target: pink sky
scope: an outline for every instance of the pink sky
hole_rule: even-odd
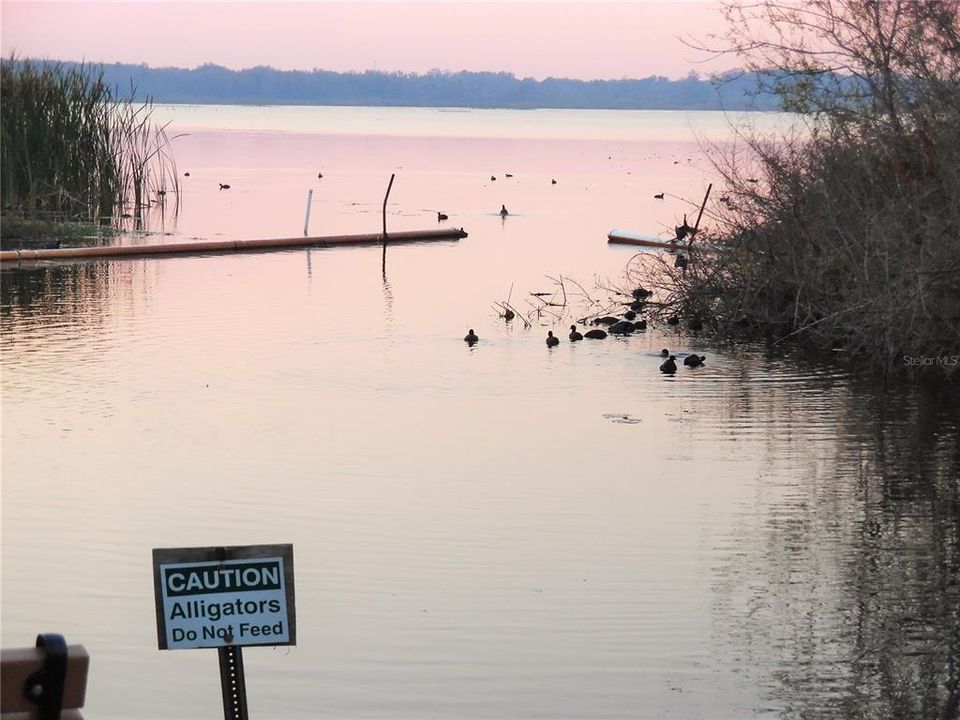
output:
[[[432,69],[508,71],[522,77],[622,78],[655,75],[679,77],[694,69],[705,74],[721,66],[702,63],[703,55],[683,45],[679,36],[705,37],[724,29],[716,2],[622,2],[618,3],[552,2],[154,2],[131,0],[120,2],[1,1],[2,55],[98,62],[146,63],[152,66],[194,67],[207,61],[236,69],[264,64],[282,69],[367,70],[426,72]]]

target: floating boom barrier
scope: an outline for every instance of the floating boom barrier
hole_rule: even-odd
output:
[[[11,262],[83,258],[186,254],[200,254],[220,252],[237,252],[294,248],[299,247],[327,247],[361,245],[374,245],[384,243],[384,233],[369,233],[364,234],[224,241],[183,242],[164,244],[133,246],[98,246],[49,249],[24,249],[0,251],[0,262]],[[411,243],[462,239],[469,235],[461,228],[442,228],[427,230],[389,232],[386,237],[386,244]]]

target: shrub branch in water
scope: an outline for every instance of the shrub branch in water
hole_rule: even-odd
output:
[[[947,358],[919,365],[953,373],[960,368],[948,358],[960,357],[960,133],[960,1],[935,0],[921,3],[904,1],[815,0],[797,5],[766,0],[746,6],[728,5],[728,48],[742,57],[749,71],[762,71],[787,108],[802,114],[806,125],[802,136],[767,138],[748,135],[749,161],[734,153],[715,154],[714,164],[727,186],[712,209],[712,231],[697,236],[687,268],[666,267],[668,310],[712,325],[715,332],[795,340],[810,348],[843,348],[847,355],[889,369],[911,365],[907,358]]]

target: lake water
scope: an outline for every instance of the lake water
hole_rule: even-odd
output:
[[[690,213],[715,175],[701,148],[729,138],[725,117],[712,113],[580,111],[447,111],[431,109],[163,107],[182,177],[182,210],[151,214],[155,234],[123,238],[128,243],[302,235],[308,189],[313,189],[311,234],[376,232],[390,174],[389,230],[437,227],[437,210],[470,234],[461,241],[390,247],[383,274],[379,247],[42,264],[2,270],[2,645],[31,645],[36,632],[61,632],[92,655],[87,708],[92,719],[222,717],[216,652],[160,651],[156,647],[151,548],[293,542],[295,555],[298,645],[245,651],[251,718],[952,718],[960,689],[960,438],[956,409],[934,389],[878,386],[868,378],[753,347],[715,347],[665,328],[601,342],[566,343],[567,326],[606,298],[635,252],[605,243],[612,226],[659,234]],[[664,377],[658,370],[660,348],[707,354],[706,366]],[[537,316],[532,292],[557,293],[561,277],[568,304]],[[494,304],[509,299],[532,323],[502,321]],[[565,341],[550,351],[543,340],[551,328]],[[482,338],[473,348],[461,340],[470,327]]]

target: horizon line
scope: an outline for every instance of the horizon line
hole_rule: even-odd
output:
[[[153,70],[177,70],[194,71],[208,66],[239,73],[258,69],[266,69],[281,73],[328,73],[340,75],[356,75],[370,73],[385,75],[404,75],[416,77],[427,77],[434,74],[447,74],[506,75],[521,81],[529,80],[540,83],[549,80],[563,80],[583,83],[637,81],[653,79],[664,79],[670,82],[680,82],[691,78],[701,82],[747,72],[741,68],[735,68],[703,74],[692,68],[684,76],[676,77],[655,73],[645,76],[634,76],[579,78],[564,76],[549,75],[539,78],[528,75],[523,77],[510,70],[478,70],[439,68],[432,68],[425,72],[371,68],[360,70],[332,70],[316,67],[308,69],[300,68],[285,68],[261,64],[238,68],[222,65],[214,61],[206,61],[195,66],[153,64],[146,61],[134,62],[84,59],[80,60],[44,57],[18,57],[15,51],[11,51],[7,56],[0,58],[0,62],[5,62],[70,63],[89,66],[119,66],[142,67]]]

